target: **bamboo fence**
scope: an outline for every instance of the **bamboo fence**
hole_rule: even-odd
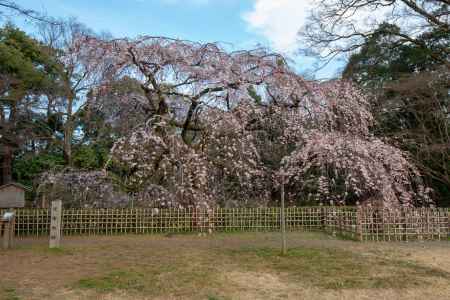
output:
[[[280,208],[219,208],[207,210],[190,208],[186,209],[132,209],[124,208],[122,209],[65,209],[62,213],[62,235],[97,235],[171,233],[216,232],[262,231],[280,231]],[[395,210],[355,207],[289,207],[285,209],[287,230],[311,230],[324,231],[331,234],[362,241],[399,241],[435,239],[449,239],[449,209],[416,208]],[[27,236],[48,236],[50,229],[50,209],[16,209],[16,235],[20,237]]]
[[[340,236],[352,239],[360,239],[361,235],[359,234],[361,227],[358,226],[358,208],[354,207],[346,208],[324,207],[323,212],[324,224],[323,229],[327,232],[333,235],[340,235]]]
[[[360,240],[385,241],[431,240],[449,239],[450,235],[450,209],[444,208],[437,208],[433,209],[427,208],[406,208],[394,210],[384,209],[376,209],[360,208],[358,211],[358,219]]]

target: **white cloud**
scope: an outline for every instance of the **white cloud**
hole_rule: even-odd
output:
[[[307,17],[310,4],[312,0],[254,0],[254,5],[252,11],[247,12],[242,15],[243,19],[247,22],[250,30],[262,35],[267,38],[273,48],[278,51],[286,53],[294,51],[296,47],[297,35],[298,31],[304,23]]]

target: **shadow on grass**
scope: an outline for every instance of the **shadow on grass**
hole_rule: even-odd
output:
[[[294,290],[300,286],[309,286],[325,289],[337,290],[342,289],[401,289],[424,286],[440,279],[450,283],[450,273],[445,271],[406,260],[387,258],[386,252],[372,253],[370,247],[362,252],[351,251],[341,242],[339,248],[319,246],[313,244],[289,249],[286,255],[281,255],[280,250],[275,247],[275,243],[266,243],[266,239],[272,241],[279,236],[269,235],[259,237],[265,244],[253,244],[246,234],[241,237],[249,246],[243,247],[238,236],[228,240],[228,234],[224,234],[220,236],[220,243],[213,243],[206,247],[204,243],[198,246],[202,239],[184,240],[182,248],[173,249],[171,244],[163,244],[163,247],[148,254],[120,248],[124,257],[120,260],[109,258],[105,261],[107,266],[98,269],[98,275],[81,278],[69,287],[77,289],[91,289],[100,293],[121,290],[131,293],[139,293],[148,296],[164,296],[175,298],[186,298],[200,294],[204,297],[198,299],[217,299],[221,295],[234,292],[230,285],[235,282],[224,274],[236,272],[244,275],[242,281],[246,281],[246,271],[255,274],[270,274],[276,276]],[[154,241],[160,243],[161,239]]]
[[[420,265],[408,261],[384,259],[379,257],[368,257],[349,251],[339,249],[317,248],[297,248],[289,249],[286,255],[281,255],[280,250],[268,248],[246,248],[238,250],[231,250],[229,254],[246,263],[244,265],[248,270],[255,271],[255,266],[286,275],[288,280],[293,283],[301,281],[321,288],[332,289],[357,289],[388,288],[399,289],[426,284],[437,278],[450,279],[450,273],[434,268]]]

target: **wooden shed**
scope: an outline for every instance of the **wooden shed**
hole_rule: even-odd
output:
[[[25,191],[29,190],[28,188],[18,183],[11,182],[7,184],[0,186],[0,208],[20,208],[25,206]]]

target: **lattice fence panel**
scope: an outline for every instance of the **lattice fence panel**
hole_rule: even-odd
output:
[[[191,208],[185,209],[71,209],[63,210],[62,221],[62,227],[63,235],[97,235],[171,233],[202,232],[268,231],[275,231],[280,230],[280,208],[219,208],[208,210]],[[369,241],[439,240],[448,238],[450,232],[449,223],[449,209],[413,208],[392,210],[375,208],[337,207],[289,207],[285,210],[287,230],[324,230],[329,233],[360,240]],[[16,209],[16,236],[44,236],[49,234],[50,222],[50,209]],[[2,209],[1,214],[7,210]]]
[[[14,211],[16,212],[15,230],[16,236],[38,236],[49,235],[50,227],[50,209],[18,209]],[[6,209],[0,209],[0,215],[7,211]]]
[[[449,222],[449,210],[442,208],[412,208],[390,209],[361,208],[359,213],[361,230],[361,240],[382,241],[397,241],[420,240],[436,240],[446,239],[450,233]]]
[[[360,229],[358,222],[359,221],[358,214],[358,209],[355,207],[344,207],[340,208],[330,207],[325,207],[322,209],[323,213],[322,214],[324,219],[323,222],[325,231],[334,235],[341,235],[341,236],[353,239],[360,239]]]

